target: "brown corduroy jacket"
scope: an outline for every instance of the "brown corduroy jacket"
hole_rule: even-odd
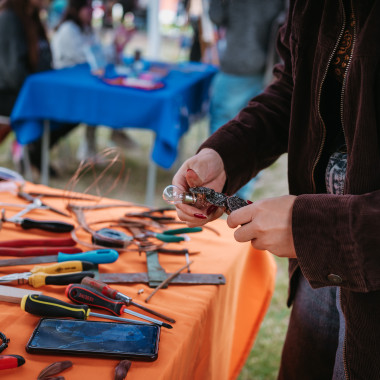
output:
[[[326,134],[325,126],[320,114],[320,99],[323,85],[344,21],[343,5],[341,1],[319,0],[290,1],[287,21],[280,31],[278,41],[278,50],[283,61],[274,68],[275,80],[262,94],[254,98],[238,116],[220,129],[201,146],[215,149],[222,157],[227,175],[226,192],[232,194],[258,172],[272,163],[283,153],[288,152],[288,177],[290,194],[297,195],[293,210],[292,227],[297,259],[290,259],[289,265],[290,281],[290,304],[293,297],[299,268],[314,288],[329,286],[341,286],[341,303],[346,323],[346,332],[344,352],[346,379],[380,380],[380,41],[380,0],[352,0],[356,23],[352,54],[342,91],[341,106],[342,121],[348,152],[348,161],[344,196],[316,194],[314,171],[323,147]]]

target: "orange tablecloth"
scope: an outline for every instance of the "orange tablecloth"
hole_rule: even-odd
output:
[[[233,231],[228,228],[224,220],[217,220],[210,225],[220,232],[220,236],[207,229],[200,233],[191,234],[191,241],[181,244],[193,251],[200,251],[200,254],[192,256],[194,262],[191,267],[193,273],[222,273],[226,279],[226,285],[207,285],[188,286],[171,285],[166,289],[159,290],[147,306],[173,318],[177,321],[171,330],[161,328],[161,334],[158,359],[154,362],[133,362],[127,379],[208,380],[236,379],[249,353],[270,301],[274,288],[276,266],[272,256],[267,252],[253,250],[249,244],[237,243],[233,237]],[[39,372],[53,361],[71,360],[74,366],[61,374],[68,380],[99,379],[113,379],[116,360],[50,356],[27,354],[24,348],[40,318],[23,312],[17,304],[2,302],[0,306],[0,329],[10,340],[9,346],[2,354],[21,354],[27,362],[19,368],[0,371],[1,380],[28,379],[36,379]],[[100,272],[146,272],[145,255],[132,252],[120,253],[119,259],[114,263],[100,265]],[[0,233],[0,241],[27,238],[67,236],[65,234],[55,234],[33,230],[25,231],[9,223],[5,223]],[[145,304],[144,300],[153,290],[146,285],[135,284],[133,285],[112,285],[138,303]],[[117,218],[132,209],[115,208],[93,211],[88,214],[89,219]],[[185,264],[184,258],[171,255],[160,255],[159,260],[167,272],[173,272]],[[38,288],[45,294],[67,301],[64,294],[65,287],[53,286]],[[36,210],[27,215],[33,218],[71,220],[46,211]],[[1,274],[25,271],[29,270],[31,266],[0,267]],[[2,202],[21,203],[20,199],[10,194],[2,193]],[[44,198],[44,202],[64,209],[66,201]],[[29,185],[27,190],[58,191],[46,187]],[[90,240],[84,232],[81,238]],[[145,289],[141,295],[137,293],[139,289]],[[115,202],[105,198],[104,203]],[[15,210],[6,212],[10,216]]]

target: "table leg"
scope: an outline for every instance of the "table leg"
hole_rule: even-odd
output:
[[[22,159],[24,167],[24,173],[23,173],[26,180],[32,182],[33,180],[33,178],[31,168],[29,153],[28,149],[26,145],[23,145],[21,149],[22,149]]]
[[[49,153],[50,131],[50,121],[48,120],[44,120],[43,131],[42,141],[41,148],[41,183],[45,185],[48,185],[49,179]]]
[[[154,206],[155,190],[156,179],[157,173],[157,166],[150,158],[148,168],[146,193],[145,200],[145,204],[148,206]]]

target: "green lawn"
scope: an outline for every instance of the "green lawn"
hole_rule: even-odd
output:
[[[259,332],[249,357],[238,379],[241,380],[276,380],[280,361],[282,347],[286,333],[289,314],[289,310],[285,305],[287,294],[288,283],[287,266],[287,260],[276,257],[277,271],[275,291],[270,305]]]

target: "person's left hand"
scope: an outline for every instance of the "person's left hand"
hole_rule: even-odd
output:
[[[253,247],[260,250],[267,250],[280,257],[296,258],[296,254],[292,234],[292,212],[293,206],[296,196],[288,195],[279,197],[261,200],[239,209],[233,212],[228,216],[227,221],[228,226],[232,228],[240,227],[234,233],[235,239],[239,242],[251,241]]]

